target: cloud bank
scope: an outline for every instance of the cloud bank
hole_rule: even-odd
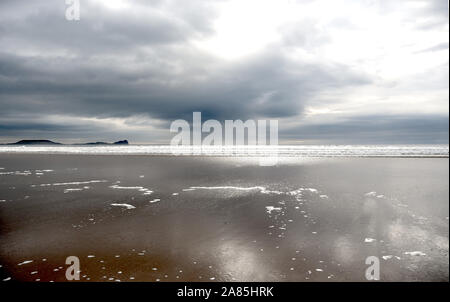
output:
[[[448,143],[448,8],[444,1],[305,1],[233,1],[115,0],[107,1],[81,0],[81,20],[69,22],[65,18],[66,3],[61,0],[39,1],[8,0],[0,2],[0,142],[26,138],[32,139],[45,138],[71,142],[126,138],[135,143],[166,143],[170,142],[169,123],[177,119],[191,119],[193,111],[201,111],[204,119],[279,119],[280,142],[288,143]]]

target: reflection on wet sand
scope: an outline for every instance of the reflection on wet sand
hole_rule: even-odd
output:
[[[76,256],[80,259],[81,281],[365,281],[365,258],[376,255],[381,260],[381,279],[388,281],[423,281],[448,280],[448,185],[448,159],[325,159],[314,162],[293,161],[281,162],[275,167],[262,167],[239,159],[88,156],[1,155],[0,212],[1,237],[0,252],[0,278],[5,281],[16,280],[49,282],[65,280],[65,257]],[[418,174],[410,174],[409,167],[413,163]]]

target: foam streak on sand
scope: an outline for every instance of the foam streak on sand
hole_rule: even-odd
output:
[[[80,185],[96,183],[102,183],[109,182],[106,180],[93,180],[89,181],[73,182],[60,183],[48,184],[32,185],[32,187],[38,186],[42,187],[53,186],[65,186],[76,185]]]
[[[365,238],[365,243],[371,243],[376,241],[376,239],[370,238]]]
[[[209,187],[201,186],[193,186],[188,189],[184,189],[183,191],[204,190],[228,190],[249,191],[260,191],[260,193],[265,194],[283,194],[283,192],[279,191],[277,191],[267,190],[267,188],[260,186],[247,187],[229,186],[213,186]]]
[[[34,261],[32,260],[28,260],[24,261],[18,264],[18,266],[20,266],[31,263]]]
[[[426,256],[426,254],[420,251],[415,251],[411,252],[407,252],[403,253],[406,255],[417,256]]]
[[[14,175],[29,176],[33,174],[33,172],[29,170],[24,170],[26,171],[14,171],[4,172],[0,172],[0,175]],[[35,170],[34,173],[39,176],[44,175],[44,172],[51,172],[54,170]],[[1,168],[0,170],[4,170],[4,168]]]
[[[280,207],[266,206],[266,210],[270,215],[272,212],[273,211],[281,211],[282,209]]]
[[[85,187],[79,188],[69,188],[64,190],[64,193],[77,192],[90,189],[90,187],[86,186]]]
[[[227,186],[204,187],[198,186],[197,187],[193,186],[195,187],[191,187],[188,189],[197,190],[238,190],[247,191],[258,190],[262,191],[267,189],[266,188],[259,186],[249,187],[245,187]]]
[[[368,197],[373,197],[377,195],[378,194],[374,191],[370,192],[369,192],[364,195]]]
[[[112,203],[111,206],[121,207],[125,207],[127,210],[134,209],[135,209],[135,207],[129,204],[124,204],[126,203],[120,204],[116,203]]]
[[[145,195],[150,195],[154,192],[153,191],[148,189],[141,186],[132,186],[128,187],[116,185],[113,185],[109,187],[113,189],[126,190],[137,190],[144,193],[142,194]]]

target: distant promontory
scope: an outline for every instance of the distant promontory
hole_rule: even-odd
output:
[[[61,143],[54,142],[49,140],[20,140],[19,142],[7,144],[10,145],[61,145]]]
[[[76,144],[64,144],[56,142],[49,140],[21,140],[19,141],[14,143],[10,143],[6,145],[129,145],[128,140],[121,140],[113,143],[101,142],[84,143]]]

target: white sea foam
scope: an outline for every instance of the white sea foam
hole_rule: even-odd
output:
[[[34,261],[32,260],[28,260],[24,261],[18,264],[18,266],[20,266],[31,263]]]
[[[405,255],[418,256],[426,256],[426,254],[420,251],[414,251],[410,252],[406,252],[404,253]]]
[[[183,189],[183,191],[204,190],[227,190],[248,191],[260,191],[260,193],[265,194],[283,194],[283,192],[274,190],[269,190],[266,188],[262,186],[243,187],[235,186],[207,186],[209,187],[203,186],[192,186],[187,189]]]
[[[0,172],[0,175],[15,175],[28,176],[33,174],[29,171],[11,171],[7,172]]]
[[[14,171],[0,172],[0,175],[15,175],[28,176],[33,174],[33,172],[29,170],[24,170],[26,171]],[[44,175],[44,172],[49,172],[54,170],[35,170],[34,173],[39,176],[42,175]],[[1,146],[0,148],[0,154],[1,152]],[[2,170],[5,168],[1,168],[0,170]]]
[[[109,187],[113,189],[124,190],[136,190],[144,193],[142,194],[144,195],[150,195],[154,192],[153,191],[144,187],[140,186],[125,186],[113,185]]]
[[[0,153],[36,153],[59,154],[93,154],[106,155],[110,154],[127,155],[171,155],[175,154],[180,155],[188,155],[197,154],[203,156],[242,156],[259,157],[272,156],[275,154],[280,157],[448,157],[449,153],[449,145],[329,145],[310,145],[294,146],[290,145],[268,146],[174,146],[166,145],[162,146],[146,145],[110,146],[22,146],[5,145],[7,146],[0,146]]]
[[[365,243],[371,243],[376,241],[376,239],[370,238],[365,238]]]
[[[131,209],[135,209],[135,206],[131,206],[133,205],[122,203],[124,204],[112,203],[111,206],[122,207],[124,207],[129,210]]]
[[[144,187],[138,186],[131,186],[127,187],[123,186],[114,185],[109,187],[114,189],[131,190],[140,190],[144,189]]]
[[[261,191],[266,190],[265,188],[260,186],[248,187],[228,186],[212,186],[208,187],[202,186],[194,186],[189,188],[189,189],[196,190],[237,190],[246,191],[259,190]]]
[[[70,182],[62,183],[45,184],[35,185],[30,185],[33,187],[38,186],[42,187],[55,186],[63,186],[80,185],[98,183],[102,183],[109,182],[106,180],[91,180],[89,181]]]
[[[272,212],[273,211],[281,211],[282,209],[280,207],[266,206],[266,210],[270,215]]]
[[[378,194],[374,191],[370,192],[369,192],[364,195],[368,197],[373,197],[377,195]]]
[[[303,188],[299,188],[299,189],[288,192],[287,194],[293,196],[301,195],[304,189]]]
[[[64,193],[76,192],[86,190],[90,188],[88,187],[85,187],[81,188],[69,188],[64,190]]]

